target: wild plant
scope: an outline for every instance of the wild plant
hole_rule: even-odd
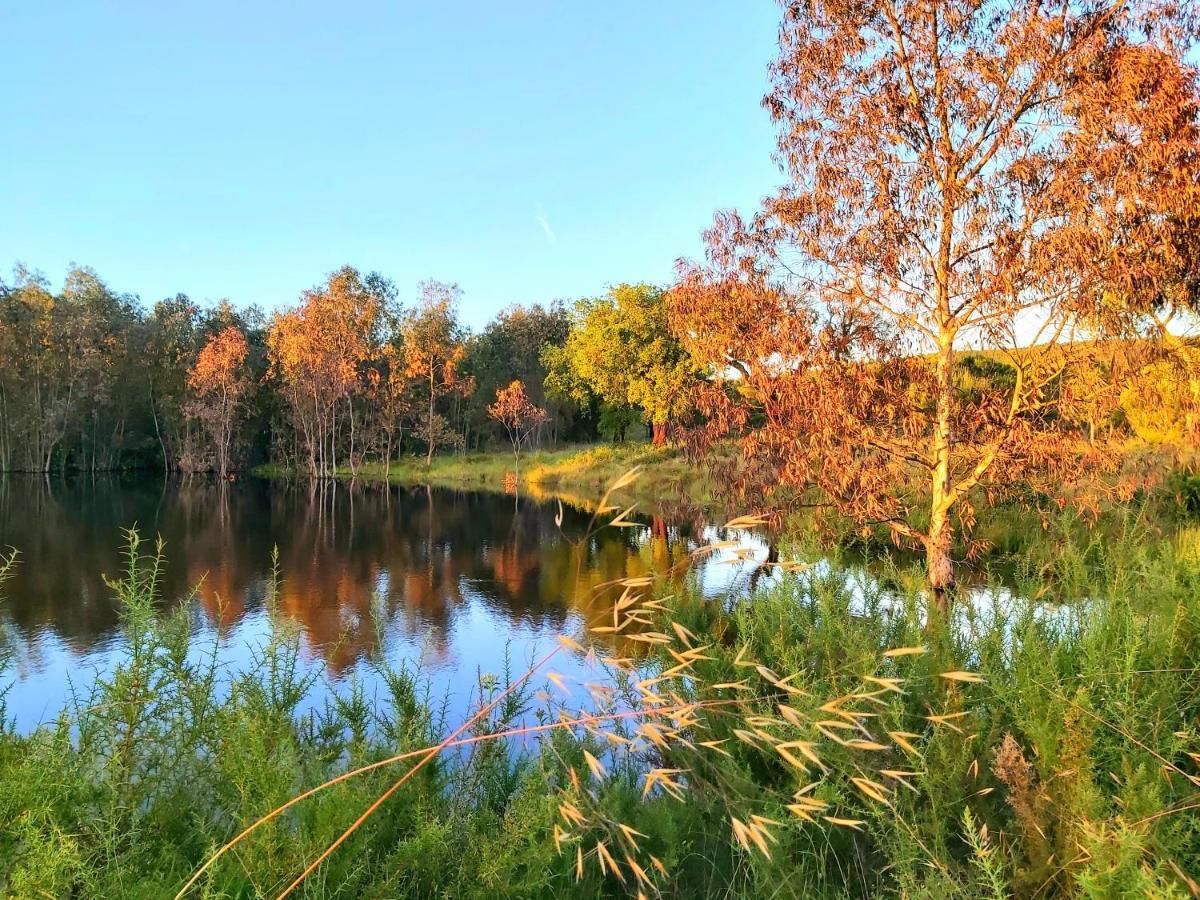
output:
[[[862,830],[880,809],[899,817],[897,793],[919,791],[922,748],[941,730],[962,734],[969,723],[972,691],[983,679],[968,670],[938,668],[927,645],[864,646],[845,656],[800,660],[784,674],[760,662],[753,646],[725,633],[699,634],[674,617],[671,599],[654,592],[679,572],[663,572],[599,586],[614,592],[607,617],[588,623],[584,633],[559,637],[559,644],[501,690],[482,690],[478,710],[440,742],[351,769],[277,806],[221,847],[178,892],[184,897],[210,866],[261,827],[319,792],[382,767],[407,763],[407,768],[277,896],[288,896],[415,775],[449,749],[466,747],[486,759],[485,743],[541,735],[543,748],[558,764],[549,779],[560,821],[552,829],[555,849],[572,857],[577,882],[591,869],[640,897],[659,893],[659,880],[670,875],[660,839],[637,829],[611,786],[639,782],[642,801],[718,804],[734,844],[769,860],[784,834],[805,828],[821,831]],[[638,477],[634,469],[616,480],[601,499],[583,542],[595,527],[636,527],[633,507],[616,504],[614,496]],[[494,723],[514,721],[523,710],[523,693],[535,676],[546,681],[538,723],[500,729]],[[561,653],[576,653],[596,674],[595,679],[574,684],[550,667]],[[729,550],[735,564],[752,561],[733,541],[718,541],[696,548],[686,562]],[[912,708],[906,687],[913,680],[935,683],[935,707]],[[743,516],[725,523],[725,530],[759,527],[763,520]],[[794,573],[804,566],[776,561],[768,564]],[[731,659],[723,646],[731,639],[736,647]]]
[[[374,660],[382,702],[352,680],[315,707],[311,701],[321,673],[305,661],[299,631],[274,606],[276,575],[265,596],[272,629],[244,672],[220,669],[214,646],[198,641],[187,609],[160,595],[162,551],[132,535],[124,569],[111,583],[125,603],[122,662],[53,722],[28,735],[0,732],[0,893],[15,896],[555,896],[1022,896],[1188,896],[1200,856],[1200,565],[1188,538],[1154,542],[1132,527],[1119,542],[1081,543],[1065,525],[1063,565],[1018,567],[1018,584],[981,589],[940,631],[926,627],[924,586],[898,569],[880,580],[805,556],[759,559],[723,533],[668,568],[602,585],[573,630],[527,665],[479,679],[472,714],[450,725],[420,672]],[[728,598],[704,598],[693,565],[699,560],[775,573]],[[636,527],[636,510],[614,499],[635,475],[627,475],[606,494],[579,540],[582,549],[602,527]],[[758,528],[759,520],[744,516],[727,521],[728,531]]]

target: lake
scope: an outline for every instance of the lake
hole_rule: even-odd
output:
[[[435,697],[444,698],[453,720],[467,711],[482,675],[503,673],[507,657],[519,673],[534,655],[556,646],[557,635],[581,633],[590,619],[608,614],[614,593],[596,586],[680,564],[700,542],[730,536],[695,517],[640,519],[638,527],[588,529],[593,516],[584,509],[564,505],[560,528],[558,503],[497,494],[408,487],[243,479],[233,483],[134,476],[51,478],[0,475],[0,546],[17,548],[19,561],[0,590],[0,633],[13,658],[0,676],[9,714],[22,732],[53,719],[74,694],[83,696],[98,674],[111,672],[123,654],[118,605],[103,576],[120,574],[126,528],[163,541],[162,603],[188,603],[195,646],[213,648],[222,666],[247,665],[269,634],[273,552],[278,560],[277,610],[299,627],[303,655],[327,672],[308,704],[356,683],[372,694],[377,660],[419,667]],[[726,552],[709,556],[693,570],[707,596],[724,595],[752,575]],[[740,531],[732,536],[761,559],[767,546],[756,537]],[[564,672],[575,663],[565,659],[555,667]]]

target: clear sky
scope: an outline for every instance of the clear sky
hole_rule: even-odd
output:
[[[238,304],[285,305],[342,263],[385,272],[409,296],[423,277],[456,281],[464,288],[464,317],[476,327],[504,305],[592,295],[619,281],[668,282],[676,257],[700,253],[700,233],[719,206],[749,209],[780,180],[771,158],[774,131],[761,105],[780,12],[773,0],[611,0],[607,2],[247,2],[96,2],[5,2],[0,10],[5,136],[0,142],[0,269],[19,260],[46,273],[57,286],[71,262],[93,267],[115,289],[139,294],[146,303],[181,291],[200,301],[227,297]]]

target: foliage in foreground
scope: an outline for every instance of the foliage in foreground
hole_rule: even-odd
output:
[[[712,603],[691,590],[613,603],[617,613],[591,623],[598,657],[651,651],[611,694],[593,689],[592,720],[579,727],[581,684],[532,693],[550,672],[480,686],[481,716],[442,754],[421,753],[453,733],[411,672],[380,669],[388,695],[373,703],[354,684],[316,711],[304,712],[304,698],[320,673],[301,664],[297,636],[283,620],[247,671],[226,674],[190,642],[188,613],[159,614],[154,603],[157,558],[132,543],[126,572],[112,586],[122,599],[128,653],[123,666],[49,725],[25,736],[8,727],[0,737],[0,892],[13,896],[170,897],[220,846],[258,818],[333,776],[400,754],[414,754],[318,792],[258,828],[204,872],[191,896],[276,896],[408,770],[414,772],[296,890],[311,897],[646,896],[1188,896],[1200,865],[1200,698],[1194,659],[1200,658],[1200,543],[1186,536],[1177,543],[1124,542],[1062,549],[1058,582],[1025,585],[1037,602],[1006,601],[998,589],[962,610],[943,638],[929,640],[902,572],[885,584],[865,581],[846,568],[792,565],[740,602]],[[622,608],[649,622],[632,644],[602,633]],[[490,739],[516,727],[537,737]]]

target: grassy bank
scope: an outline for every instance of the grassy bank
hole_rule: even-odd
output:
[[[1126,501],[1104,500],[1097,516],[1049,516],[1033,506],[1009,502],[989,509],[971,535],[972,544],[957,543],[955,557],[966,562],[963,575],[976,580],[988,566],[1017,567],[1023,558],[1046,552],[1045,532],[1050,525],[1071,528],[1073,540],[1082,545],[1101,540],[1119,539],[1129,528],[1130,519],[1140,519],[1143,539],[1156,540],[1171,534],[1200,513],[1200,461],[1193,452],[1154,447],[1136,440],[1121,449],[1122,466],[1113,478],[1127,478],[1142,486]],[[732,513],[709,464],[691,462],[681,447],[654,447],[646,442],[573,446],[522,454],[519,470],[522,492],[531,497],[549,500],[560,499],[585,509],[592,508],[607,486],[635,466],[641,469],[638,479],[622,490],[622,499],[637,503],[640,513],[664,515],[669,521],[691,520],[698,511],[713,519]],[[399,458],[386,468],[382,463],[366,463],[355,472],[339,469],[338,478],[408,485],[427,485],[465,490],[503,491],[515,465],[511,452],[493,452],[436,456],[428,467],[423,456]],[[897,549],[890,530],[881,525],[867,528],[829,513],[818,505],[789,517],[782,530],[792,535],[803,534],[811,544],[852,550],[862,556],[912,562],[917,558]],[[255,474],[273,478],[295,477],[296,472],[266,464],[255,469]],[[1040,498],[1042,508],[1054,507],[1047,498]]]
[[[127,654],[120,669],[34,735],[0,732],[0,893],[10,897],[169,897],[228,840],[283,803],[357,767],[393,760],[319,792],[262,825],[202,874],[192,897],[275,897],[381,797],[386,800],[296,890],[305,897],[594,897],[644,894],[674,897],[1187,897],[1200,862],[1200,535],[1189,540],[1061,548],[1063,577],[1050,580],[1028,568],[1016,602],[997,591],[961,605],[955,623],[931,639],[905,573],[866,585],[843,567],[793,569],[752,595],[712,603],[686,587],[655,599],[636,590],[560,653],[581,653],[590,642],[617,667],[607,675],[616,692],[553,683],[552,666],[480,686],[479,713],[470,723],[445,722],[412,672],[382,669],[386,694],[373,700],[351,686],[316,712],[300,713],[302,696],[321,672],[302,663],[295,630],[279,617],[271,640],[241,672],[222,672],[191,648],[187,615],[156,613],[156,560],[133,551],[123,577],[111,584],[122,602]],[[604,633],[618,615],[631,618],[638,641]],[[540,723],[520,741],[501,737],[521,721]],[[619,655],[639,660],[623,676]],[[449,736],[457,745],[428,753]]]
[[[706,503],[712,498],[712,487],[706,470],[689,462],[680,447],[654,447],[647,443],[572,446],[556,450],[538,450],[521,455],[519,469],[521,485],[533,495],[562,496],[584,506],[603,494],[605,487],[634,466],[642,467],[641,477],[624,492],[638,502],[656,505],[674,500]],[[338,477],[406,484],[475,490],[504,491],[507,474],[515,471],[512,452],[493,452],[436,456],[428,467],[424,457],[402,457],[387,467],[378,462],[362,465],[355,474],[344,468],[339,470]],[[256,468],[254,473],[266,477],[289,477],[289,470],[269,465]]]

